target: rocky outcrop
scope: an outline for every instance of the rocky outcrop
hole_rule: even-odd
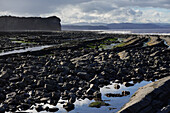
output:
[[[170,84],[170,76],[163,78],[155,82],[149,84],[143,87],[139,88],[137,92],[131,97],[130,101],[126,104],[125,105],[118,113],[169,113],[170,111],[170,88],[169,90]]]
[[[36,17],[19,17],[7,16],[3,16],[1,17],[0,18],[0,31],[7,31],[11,30],[14,31],[18,30],[16,31],[27,30],[61,30],[61,26],[60,21],[61,21],[58,17],[54,16],[46,18]]]

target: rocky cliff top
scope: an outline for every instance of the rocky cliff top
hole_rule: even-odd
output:
[[[60,18],[59,18],[55,16],[47,17],[48,18],[36,17],[23,17],[7,16],[1,16],[0,19],[0,31],[17,30],[61,30],[61,26],[60,22],[61,22]]]

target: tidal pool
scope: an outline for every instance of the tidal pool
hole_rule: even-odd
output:
[[[24,49],[14,50],[0,53],[0,56],[3,56],[13,54],[22,53],[29,52],[30,50],[30,52],[34,51],[38,51],[46,48],[52,47],[54,45],[46,45],[44,46],[30,47]]]
[[[120,88],[115,90],[114,85],[118,83],[112,83],[109,85],[105,86],[101,88],[100,87],[100,91],[102,95],[102,100],[106,103],[110,104],[110,106],[101,106],[100,108],[90,107],[89,106],[90,102],[91,103],[96,101],[94,99],[90,100],[86,98],[87,99],[81,100],[83,99],[76,100],[75,104],[74,102],[75,108],[75,109],[71,111],[68,112],[71,113],[115,113],[120,110],[123,105],[127,103],[132,95],[137,91],[137,89],[148,84],[152,82],[153,81],[142,81],[142,82],[134,84],[134,86],[128,87],[124,86],[126,85],[119,84],[120,86]],[[130,91],[130,95],[125,96],[121,97],[108,97],[104,94],[111,93],[115,93],[113,94],[122,93],[122,91]],[[55,113],[67,113],[67,111],[63,108],[63,104],[68,101],[60,100],[57,105],[56,107],[60,109]],[[34,109],[32,110],[28,110],[25,112],[29,112],[36,113],[38,112]],[[50,105],[47,104],[43,106],[47,106],[52,107],[54,106]],[[40,113],[47,113],[47,111],[43,111]],[[129,82],[132,83],[134,82]]]

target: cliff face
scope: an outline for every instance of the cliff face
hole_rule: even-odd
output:
[[[17,17],[7,16],[4,16],[0,17],[0,31],[17,30],[61,30],[61,26],[60,22],[61,20],[57,17],[55,16],[46,18],[36,17]]]

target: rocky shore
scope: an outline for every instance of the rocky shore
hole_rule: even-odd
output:
[[[67,111],[74,110],[74,102],[78,99],[92,98],[100,96],[100,88],[113,82],[120,83],[127,83],[130,81],[156,80],[170,75],[170,50],[168,49],[168,45],[164,44],[162,38],[159,36],[152,36],[111,34],[102,34],[94,32],[15,32],[0,32],[0,51],[3,52],[11,51],[22,48],[32,47],[46,45],[55,45],[52,47],[33,52],[29,51],[26,52],[0,56],[0,99],[1,103],[0,108],[0,112],[10,111],[11,112],[28,110],[29,109],[36,109],[38,112],[43,111],[53,112],[58,111],[58,107],[45,107],[42,105],[38,105],[38,103],[50,104],[55,106],[60,99],[68,101],[63,106]],[[109,45],[113,43],[117,44],[109,49],[105,49],[105,45]],[[170,38],[170,36],[161,36],[165,38]],[[118,40],[121,37],[123,41]]]
[[[169,113],[170,111],[170,88],[169,90],[170,84],[170,76],[163,78],[155,82],[149,84],[143,87],[139,88],[139,90],[134,94],[130,100],[118,113]]]

